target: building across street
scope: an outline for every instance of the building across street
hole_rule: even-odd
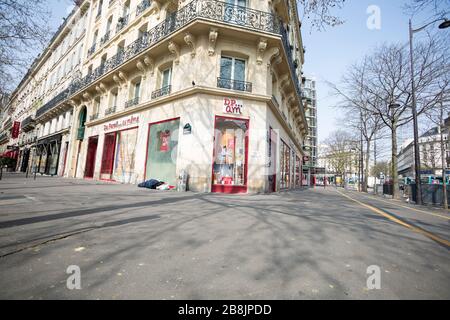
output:
[[[303,180],[303,162],[307,159],[303,142],[308,137],[308,144],[312,143],[311,166],[315,160],[315,138],[307,127],[314,128],[316,120],[308,120],[303,103],[301,78],[304,53],[296,1],[232,1],[226,3],[214,0],[170,1],[149,1],[145,0],[99,1],[80,1],[53,38],[47,49],[37,58],[5,107],[0,138],[1,152],[17,161],[15,169],[24,172],[130,183],[154,179],[175,185],[180,174],[187,173],[190,191],[240,193],[270,192],[301,187]],[[315,109],[310,104],[306,109],[309,117],[315,117]]]

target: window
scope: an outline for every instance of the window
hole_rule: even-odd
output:
[[[220,187],[214,188],[214,186],[235,186],[242,187],[246,185],[247,169],[246,165],[248,133],[248,120],[241,120],[223,117],[216,117],[215,129],[215,139],[213,172],[213,191],[221,191]]]
[[[139,98],[140,94],[141,81],[140,83],[140,81],[136,83],[134,87],[134,98],[136,98],[134,99]]]
[[[118,96],[118,92],[116,91],[117,92],[112,92],[111,101],[111,107],[116,107],[117,103]]]
[[[100,0],[98,5],[97,18],[101,16],[103,3],[103,0]]]
[[[93,115],[98,115],[99,111],[100,111],[101,97],[97,97],[94,102],[94,106]]]
[[[78,62],[77,64],[81,63],[83,48],[83,44],[81,44],[79,48],[78,58]]]
[[[172,72],[171,68],[167,68],[169,69],[165,69],[162,73],[162,88],[169,86],[171,83],[171,72]]]
[[[108,19],[106,29],[106,34],[109,33],[111,28],[112,22],[113,17],[112,16]]]
[[[244,91],[251,91],[251,87],[245,83],[245,74],[246,64],[245,60],[231,57],[222,56],[221,59],[220,71],[220,75],[218,83],[218,87],[229,89],[239,90]]]
[[[228,57],[221,57],[221,64],[220,77],[222,78],[234,80],[243,81],[245,80],[245,61],[241,59],[234,58]]]
[[[97,41],[98,34],[98,30],[96,31],[95,31],[92,44],[92,47],[94,47]]]
[[[290,156],[291,152],[289,146],[282,140],[281,139],[280,154],[280,165],[281,175],[280,184],[280,188],[284,189],[289,188],[290,184],[290,175],[291,161]]]

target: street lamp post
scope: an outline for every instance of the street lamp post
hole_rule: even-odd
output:
[[[420,28],[416,29],[412,29],[412,22],[409,18],[409,41],[410,53],[411,75],[411,80],[412,110],[414,133],[414,151],[415,171],[416,193],[416,204],[422,204],[421,183],[420,178],[420,160],[419,147],[418,126],[415,87],[414,71],[413,48],[413,34],[421,31],[430,25],[439,21],[444,21],[439,25],[439,29],[444,29],[450,27],[450,21],[445,18],[437,19],[431,22]]]

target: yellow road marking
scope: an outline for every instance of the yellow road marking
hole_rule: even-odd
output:
[[[395,222],[413,231],[426,236],[427,237],[435,241],[448,247],[450,247],[450,241],[441,238],[429,232],[422,229],[416,227],[400,220],[392,216],[373,206],[366,204],[351,197],[343,193],[336,189],[337,192],[341,195],[349,199],[350,200],[355,202],[362,206],[367,208],[394,222]]]
[[[369,195],[357,194],[365,198],[377,200],[383,202],[390,204],[391,204],[404,208],[422,213],[450,220],[450,217],[425,211],[410,207],[394,203],[381,199],[380,199],[373,197],[367,196]],[[392,199],[394,201],[398,201],[400,200]]]

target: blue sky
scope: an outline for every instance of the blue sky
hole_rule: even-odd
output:
[[[408,42],[408,22],[409,16],[404,13],[403,7],[407,0],[351,0],[346,2],[344,9],[334,11],[345,20],[345,24],[335,27],[326,29],[326,31],[319,32],[312,30],[306,19],[303,24],[303,39],[306,50],[304,69],[305,75],[316,77],[318,92],[318,111],[319,141],[325,139],[331,132],[340,126],[336,121],[339,117],[339,112],[334,107],[339,100],[335,97],[330,95],[331,91],[324,81],[338,83],[347,67],[364,56],[378,45],[384,42]],[[49,6],[52,12],[50,20],[55,29],[61,23],[61,19],[70,12],[72,0],[49,0]],[[381,30],[370,30],[366,25],[368,17],[367,8],[372,5],[380,7],[381,21]],[[419,26],[428,21],[431,13],[423,12],[413,18],[413,25]],[[400,131],[400,139],[409,138],[411,129],[406,128]],[[434,31],[432,26],[429,31]]]

